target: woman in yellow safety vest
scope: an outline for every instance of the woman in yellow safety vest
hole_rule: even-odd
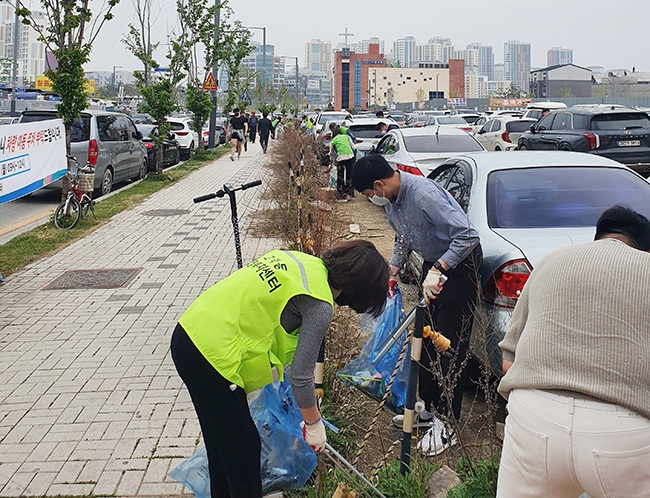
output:
[[[291,364],[290,378],[294,396],[305,422],[303,433],[305,440],[316,451],[322,450],[326,442],[325,429],[315,400],[313,372],[320,346],[331,323],[334,303],[348,306],[359,313],[368,312],[376,316],[381,312],[386,298],[389,277],[388,264],[370,241],[356,240],[343,243],[324,253],[320,258],[299,252],[275,250],[266,254],[212,286],[198,297],[182,315],[172,337],[171,354],[179,374],[188,389],[201,426],[209,463],[211,494],[213,498],[229,497],[256,498],[262,496],[260,469],[260,437],[249,412],[246,394],[272,382],[274,368],[282,381],[283,366]]]

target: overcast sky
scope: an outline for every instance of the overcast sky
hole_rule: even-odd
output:
[[[650,0],[546,0],[542,1],[468,0],[461,1],[411,0],[402,1],[374,0],[347,0],[330,2],[322,0],[230,0],[229,4],[235,11],[234,17],[247,26],[266,26],[268,44],[275,45],[275,55],[299,56],[302,65],[305,54],[305,42],[313,38],[332,42],[333,46],[343,41],[341,34],[346,29],[355,35],[349,39],[351,43],[375,36],[384,40],[386,53],[391,51],[393,40],[410,35],[424,43],[432,36],[450,37],[455,47],[462,48],[472,42],[481,42],[494,47],[495,62],[503,63],[503,45],[508,39],[531,43],[532,67],[546,67],[546,51],[552,47],[573,48],[574,63],[583,66],[599,65],[611,69],[636,67],[637,71],[650,71],[650,57],[647,46],[650,12]],[[130,70],[138,68],[138,63],[120,41],[133,17],[133,0],[121,0],[115,11],[116,17],[106,25],[94,47],[87,70],[113,70],[114,64]],[[154,26],[156,38],[164,44],[168,30],[176,23],[175,0],[157,0],[160,14]],[[254,40],[262,42],[262,30],[253,30]],[[158,59],[161,65],[166,65],[162,49]]]

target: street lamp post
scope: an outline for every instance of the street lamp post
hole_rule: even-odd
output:
[[[113,89],[116,89],[117,85],[116,84],[116,69],[119,68],[120,68],[121,70],[122,66],[116,65],[113,66],[112,81],[112,85]]]
[[[296,105],[298,105],[299,93],[299,64],[298,57],[296,56],[285,56],[285,58],[288,58],[295,59],[295,73],[296,77],[295,86],[296,101]]]
[[[210,115],[209,120],[208,149],[214,149],[216,145],[216,114],[218,99],[218,90],[215,90],[211,92],[212,94],[213,104]],[[219,33],[220,19],[220,5],[219,0],[215,0],[215,16],[214,39],[215,51],[217,46]],[[215,81],[218,85],[218,61],[215,53],[212,70]]]
[[[21,25],[18,13],[18,8],[21,2],[17,2],[16,6],[14,7],[15,11],[13,42],[14,42],[13,51],[12,78],[12,98],[10,104],[10,114],[15,117],[16,114],[16,90],[18,83],[18,55],[19,33]]]

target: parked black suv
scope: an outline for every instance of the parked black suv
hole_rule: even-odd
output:
[[[610,158],[624,164],[645,177],[650,176],[650,117],[645,113],[633,108],[615,105],[577,105],[570,108],[553,111],[520,136],[518,143],[518,150],[560,150],[585,152]]]

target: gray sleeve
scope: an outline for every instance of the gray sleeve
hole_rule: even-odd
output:
[[[315,405],[316,401],[314,391],[314,370],[319,350],[326,333],[330,326],[332,317],[332,306],[328,303],[302,294],[291,299],[302,319],[301,323],[297,348],[294,355],[290,371],[290,380],[298,408],[309,408]]]

